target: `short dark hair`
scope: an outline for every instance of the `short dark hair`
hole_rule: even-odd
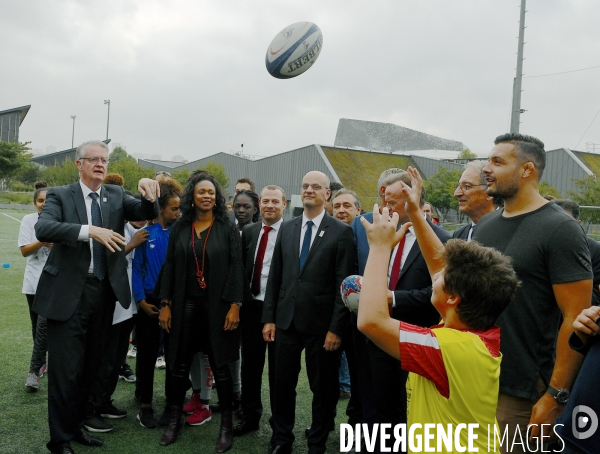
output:
[[[329,185],[329,189],[331,190],[329,199],[326,201],[332,201],[334,193],[335,193],[345,187],[344,186],[342,183],[335,181],[331,181]]]
[[[358,196],[355,191],[342,187],[342,188],[336,191],[331,198],[332,203],[336,197],[337,197],[341,195],[348,194],[354,197],[354,202],[357,209],[361,208],[360,207],[360,202]]]
[[[194,190],[197,183],[204,181],[210,181],[215,188],[216,194],[216,199],[213,211],[215,217],[225,219],[226,215],[225,197],[224,197],[222,188],[214,176],[203,170],[199,170],[192,173],[187,182],[181,201],[181,221],[190,224],[194,222],[195,218]]]
[[[260,214],[260,200],[258,195],[253,191],[245,190],[241,190],[234,196],[233,201],[234,205],[236,200],[240,195],[245,195],[249,197],[252,201],[256,211],[253,216],[252,221],[254,223],[258,222]]]
[[[461,320],[467,327],[477,330],[487,330],[495,324],[497,319],[511,301],[516,293],[519,281],[512,265],[512,259],[503,255],[493,248],[485,247],[474,241],[468,243],[462,240],[454,239],[446,243],[442,256],[445,265],[444,276],[444,289],[446,293],[461,298],[456,311]]]
[[[576,220],[578,220],[580,215],[580,207],[578,203],[572,200],[568,199],[559,199],[554,201],[554,203],[562,208],[566,212],[572,216]]]
[[[534,165],[538,173],[538,182],[541,178],[546,165],[546,153],[544,149],[544,143],[540,140],[532,136],[519,134],[520,133],[507,133],[496,137],[494,144],[505,143],[510,143],[514,145],[518,158],[521,162],[533,162]]]
[[[161,209],[166,207],[169,202],[169,200],[175,197],[179,197],[181,198],[183,190],[180,184],[176,180],[168,179],[163,179],[159,184],[160,190],[159,205]]]
[[[237,180],[236,185],[239,183],[242,183],[249,184],[251,188],[251,191],[255,191],[255,185],[253,181],[246,177],[244,177]]]

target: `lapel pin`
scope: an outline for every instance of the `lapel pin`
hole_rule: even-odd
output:
[[[107,202],[107,198],[105,196],[103,199],[104,204],[105,203]]]
[[[323,237],[325,232],[325,231],[322,230],[319,234],[319,237]]]

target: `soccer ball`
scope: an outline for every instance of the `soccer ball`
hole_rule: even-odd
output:
[[[362,276],[356,275],[352,275],[345,278],[342,283],[340,288],[342,299],[346,307],[348,307],[352,312],[357,313],[359,305],[360,294],[362,285]]]

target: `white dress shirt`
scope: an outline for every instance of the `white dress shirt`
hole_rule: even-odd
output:
[[[88,187],[80,180],[79,181],[83,195],[85,204],[88,223],[88,225],[82,225],[78,237],[78,241],[85,241],[89,242],[91,257],[90,264],[88,269],[88,273],[93,274],[93,243],[94,239],[90,240],[89,235],[89,227],[92,223],[91,207],[93,199],[88,195],[93,192],[99,195],[97,200],[100,207],[102,206],[101,193],[101,186],[97,191],[93,191]]]
[[[311,248],[318,231],[318,230],[323,219],[325,214],[325,209],[320,214],[313,219],[307,218],[303,212],[299,249],[299,253],[301,254],[304,237],[306,233],[307,228],[307,223],[310,219],[313,222],[311,240],[310,244]]]
[[[407,257],[416,241],[416,236],[413,228],[411,225],[405,235],[405,242],[404,247],[402,252],[401,263],[401,275]],[[391,273],[400,242],[393,249],[388,268],[388,285],[389,285]],[[392,289],[392,307],[396,307],[395,295]]]
[[[278,232],[283,221],[283,219],[281,219],[271,226],[269,226],[273,229],[268,232],[268,238],[261,272],[260,285],[260,294],[253,296],[253,299],[257,300],[264,301],[270,268]],[[253,263],[256,263],[256,259],[260,243],[264,233],[264,227],[266,226],[263,221],[255,250]]]

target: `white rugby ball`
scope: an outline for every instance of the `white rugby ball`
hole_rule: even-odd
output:
[[[362,286],[362,276],[356,275],[352,275],[345,278],[342,282],[340,290],[342,299],[346,307],[355,313],[357,313],[359,305],[360,294]]]
[[[293,78],[303,73],[311,67],[317,59],[322,48],[323,42],[322,32],[318,26],[310,22],[299,22],[288,26],[278,33],[271,42],[267,50],[265,62],[267,70],[273,77],[281,79]]]

